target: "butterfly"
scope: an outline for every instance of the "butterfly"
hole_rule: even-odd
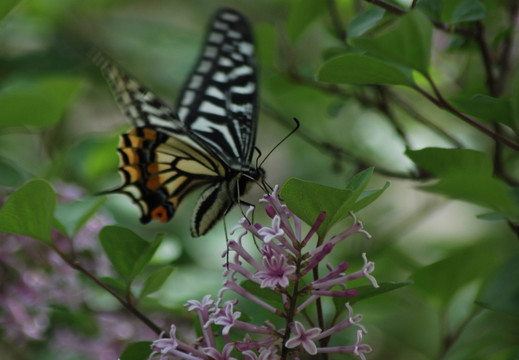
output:
[[[94,56],[94,60],[101,69],[110,84],[120,106],[135,126],[120,137],[118,152],[120,159],[119,171],[123,179],[122,185],[107,192],[126,194],[139,206],[141,214],[140,221],[145,224],[155,219],[165,223],[170,220],[185,197],[196,189],[205,187],[195,206],[191,224],[191,233],[193,237],[204,235],[236,204],[252,182],[260,182],[264,176],[264,169],[251,165],[255,142],[258,112],[257,97],[257,76],[254,44],[250,26],[244,16],[235,10],[224,8],[216,13],[209,27],[200,58],[184,85],[173,109],[169,105],[128,75],[99,52]]]

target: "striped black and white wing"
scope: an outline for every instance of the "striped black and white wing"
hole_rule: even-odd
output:
[[[201,56],[191,75],[187,80],[177,101],[176,107],[179,119],[184,123],[190,134],[196,136],[209,152],[218,157],[234,170],[239,170],[250,165],[255,141],[257,118],[257,87],[255,55],[251,29],[246,19],[239,13],[231,9],[222,9],[215,16],[210,26]]]

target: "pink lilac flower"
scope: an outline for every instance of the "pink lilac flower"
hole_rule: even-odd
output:
[[[319,214],[307,233],[303,231],[302,221],[281,202],[278,195],[279,187],[275,186],[272,194],[265,195],[261,201],[266,204],[264,209],[272,221],[268,225],[251,222],[252,206],[230,233],[237,236],[228,242],[228,253],[223,255],[231,260],[223,265],[226,278],[215,302],[208,294],[201,302],[189,301],[186,308],[197,313],[203,333],[197,343],[189,345],[180,341],[173,332],[168,339],[164,338],[154,341],[152,358],[159,356],[161,360],[170,359],[239,359],[254,360],[299,359],[301,354],[314,355],[321,353],[353,354],[361,359],[365,358],[364,354],[371,351],[369,345],[361,343],[362,337],[367,331],[360,323],[362,315],[353,315],[353,309],[346,300],[357,295],[356,289],[347,287],[348,282],[361,278],[367,279],[375,287],[379,287],[372,274],[375,265],[363,254],[364,266],[358,271],[348,272],[348,261],[343,261],[335,266],[323,263],[337,244],[355,234],[371,237],[352,213],[353,224],[350,228],[331,237],[315,248],[305,249],[327,216],[323,211]],[[344,298],[347,317],[340,318],[322,328],[308,324],[308,318],[301,315],[308,305],[315,305],[321,297]],[[267,321],[262,324],[254,322],[254,314],[248,314],[247,320],[242,320],[243,312],[234,310],[239,306],[238,298],[246,299],[250,302],[284,321],[284,326],[278,327]],[[357,329],[357,343],[341,346],[323,346],[328,338],[352,327]],[[249,233],[255,237],[259,254],[255,255],[243,245],[250,239]],[[266,292],[271,297],[277,297],[278,302],[267,301]],[[324,274],[318,275],[317,268],[326,270]],[[224,302],[224,296],[232,298]],[[250,286],[256,283],[257,290]]]

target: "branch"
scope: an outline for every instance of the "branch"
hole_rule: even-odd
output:
[[[436,86],[432,79],[428,74],[424,74],[431,86],[436,96],[436,98],[418,86],[413,86],[413,88],[437,106],[448,111],[465,122],[497,141],[499,141],[514,150],[519,151],[519,144],[517,144],[500,134],[493,131],[477,122],[477,121],[455,109],[442,95]]]
[[[84,274],[93,281],[99,286],[108,292],[116,299],[130,312],[134,315],[158,335],[162,334],[162,329],[151,320],[123,298],[114,290],[103,282],[92,273],[81,265],[81,263],[76,259],[71,259],[64,253],[55,246],[51,244],[51,248],[70,266],[76,270]]]

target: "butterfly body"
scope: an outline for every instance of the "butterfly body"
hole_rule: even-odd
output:
[[[222,9],[215,16],[211,24],[200,59],[185,84],[174,109],[99,54],[96,60],[109,81],[123,110],[135,126],[121,137],[118,150],[121,161],[119,171],[123,178],[123,185],[111,191],[127,194],[141,209],[141,223],[147,223],[154,219],[164,222],[171,220],[183,198],[196,189],[205,187],[195,207],[192,219],[191,232],[193,236],[204,235],[232,207],[247,190],[248,184],[260,181],[264,175],[264,170],[251,165],[256,133],[257,115],[257,90],[255,56],[250,27],[242,15],[232,9]]]

